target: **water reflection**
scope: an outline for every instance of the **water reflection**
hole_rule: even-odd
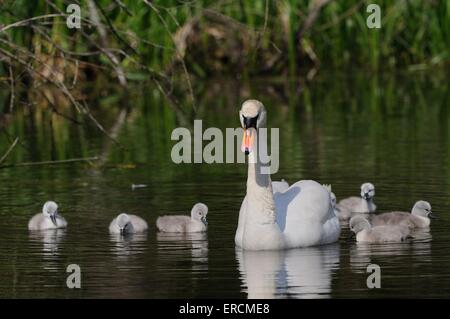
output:
[[[332,276],[332,271],[338,268],[339,264],[339,244],[330,245],[297,249],[293,249],[285,251],[250,251],[236,250],[236,255],[239,265],[239,269],[241,276],[243,291],[247,293],[248,298],[277,298],[282,297],[305,298],[325,298],[330,297]]]
[[[125,236],[118,234],[110,234],[111,249],[112,253],[118,260],[125,261],[129,260],[134,256],[141,254],[146,251],[147,234],[143,233],[144,234],[128,234]]]
[[[33,245],[40,244],[42,245],[41,253],[44,261],[43,268],[47,270],[54,271],[58,271],[59,269],[58,259],[60,255],[60,245],[66,235],[66,229],[47,229],[49,230],[33,231],[29,232],[29,237],[30,241]]]
[[[165,257],[168,260],[179,257],[183,259],[188,258],[192,258],[192,264],[191,268],[193,273],[197,272],[201,273],[208,270],[208,248],[207,233],[163,233],[161,232],[157,234],[158,254]]]
[[[418,259],[422,262],[426,261],[423,256],[429,257],[431,252],[431,244],[432,238],[429,229],[415,229],[411,234],[412,238],[400,243],[390,243],[376,244],[357,242],[353,243],[350,247],[350,267],[354,273],[366,273],[367,266],[372,263],[379,257],[391,257],[391,262],[395,258],[410,257],[414,259]]]

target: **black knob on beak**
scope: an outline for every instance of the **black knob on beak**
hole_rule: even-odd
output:
[[[244,129],[248,129],[252,127],[256,129],[257,127],[257,122],[259,115],[258,115],[254,117],[248,117],[242,116],[243,118]]]

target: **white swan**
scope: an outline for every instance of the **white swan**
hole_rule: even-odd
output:
[[[336,206],[339,211],[338,219],[344,220],[349,219],[353,214],[351,213],[371,213],[376,210],[376,206],[374,203],[373,199],[375,195],[375,186],[371,183],[365,183],[361,185],[360,197],[355,196],[343,199],[339,202]]]
[[[191,211],[191,216],[175,215],[177,216],[162,216],[157,218],[156,225],[158,230],[162,232],[184,233],[199,232],[203,232],[207,231],[207,218],[208,208],[205,204],[201,203],[196,203],[193,207]]]
[[[364,216],[358,215],[351,218],[349,224],[350,231],[356,234],[356,240],[359,242],[380,243],[393,242],[400,242],[406,240],[410,234],[410,230],[408,227],[399,225],[390,225],[376,226],[372,227],[368,220]]]
[[[402,225],[406,226],[411,229],[418,228],[425,228],[429,227],[430,223],[430,218],[433,218],[430,203],[422,200],[416,202],[412,209],[411,213],[397,211],[385,213],[378,215],[372,217],[371,222],[373,226],[388,225]]]
[[[31,218],[28,224],[28,230],[39,230],[54,229],[63,228],[67,227],[67,222],[58,212],[58,206],[55,202],[51,201],[47,201],[44,205],[41,213],[37,214]]]
[[[109,226],[109,232],[112,234],[123,234],[121,235],[139,233],[146,231],[148,228],[147,222],[139,216],[128,214],[122,213],[112,220]]]
[[[289,187],[278,187],[274,194],[274,187],[269,174],[261,170],[264,166],[258,159],[258,154],[267,154],[267,141],[258,143],[258,130],[266,126],[266,112],[262,103],[255,100],[249,100],[244,102],[239,114],[241,123],[244,130],[242,149],[248,156],[248,168],[247,193],[242,203],[239,215],[239,220],[234,243],[245,250],[272,250],[319,245],[337,241],[340,234],[340,226],[331,205],[330,193],[320,184],[311,180],[300,181]],[[257,146],[257,152],[253,151]]]

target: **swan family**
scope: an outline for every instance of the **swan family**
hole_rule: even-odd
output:
[[[267,141],[259,140],[259,130],[266,127],[267,113],[263,104],[256,100],[246,100],[239,111],[239,118],[243,131],[242,150],[248,158],[248,166],[246,192],[240,207],[238,222],[234,240],[236,247],[243,250],[257,251],[262,250],[279,250],[324,245],[337,242],[341,234],[341,223],[348,222],[350,231],[355,234],[358,242],[382,243],[387,242],[399,242],[408,239],[415,228],[425,228],[430,226],[431,206],[427,201],[418,201],[412,209],[411,213],[394,211],[378,215],[374,214],[377,208],[374,202],[375,186],[371,183],[361,184],[360,196],[345,198],[338,202],[329,185],[324,185],[312,180],[301,180],[290,185],[286,180],[272,181],[268,168],[260,159],[259,153],[267,154]],[[193,207],[189,216],[171,215],[161,216],[156,219],[156,229],[161,232],[187,233],[206,232],[208,228],[207,218],[208,208],[204,203],[197,203]],[[28,225],[29,230],[39,230],[63,228],[67,227],[67,221],[58,213],[58,205],[52,201],[48,201],[44,205],[40,213],[31,218]],[[148,223],[139,216],[123,213],[113,219],[109,226],[109,233],[124,235],[148,231]]]

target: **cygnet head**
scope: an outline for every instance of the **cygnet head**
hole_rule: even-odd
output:
[[[369,230],[370,228],[371,230],[371,226],[368,220],[362,216],[358,215],[353,217],[352,217],[349,222],[349,227],[351,231],[355,234],[356,234],[365,229]]]
[[[331,204],[333,208],[336,208],[336,204],[337,200],[335,195],[332,191],[330,194],[331,202]]]
[[[125,213],[121,213],[117,218],[117,224],[120,230],[120,233],[123,234],[127,232],[131,226],[132,226],[130,216]]]
[[[264,106],[261,102],[256,100],[251,99],[245,101],[242,105],[239,115],[241,125],[244,130],[243,139],[241,149],[247,156],[253,150],[254,146],[256,133],[259,128],[265,127],[266,123],[266,112]]]
[[[44,205],[42,211],[43,215],[50,218],[55,226],[57,226],[56,219],[56,218],[58,214],[58,205],[53,201],[47,201]]]
[[[368,200],[372,199],[375,195],[375,186],[371,183],[365,183],[361,185],[361,197],[366,200]]]
[[[433,218],[432,213],[431,207],[430,203],[426,201],[420,200],[421,201],[417,201],[413,207],[411,214],[419,216],[424,217]]]
[[[194,220],[200,221],[206,225],[208,224],[207,219],[208,208],[205,204],[201,203],[198,203],[194,205],[191,211],[191,218]]]

